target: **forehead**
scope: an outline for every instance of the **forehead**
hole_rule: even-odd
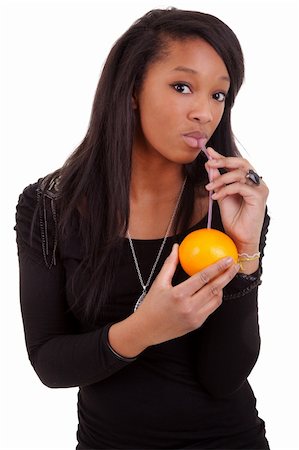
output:
[[[187,67],[198,73],[205,73],[214,74],[223,77],[228,77],[228,72],[224,62],[220,56],[212,46],[204,40],[199,38],[189,38],[182,40],[169,40],[167,41],[160,58],[149,67],[149,69],[156,70],[171,71],[178,67]]]

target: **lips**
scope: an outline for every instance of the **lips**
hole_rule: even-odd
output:
[[[184,140],[187,145],[193,148],[199,148],[201,149],[206,143],[208,139],[206,134],[199,132],[195,131],[195,132],[186,133],[182,135],[183,140]]]

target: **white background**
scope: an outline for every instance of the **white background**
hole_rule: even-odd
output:
[[[236,136],[243,146],[243,154],[263,176],[270,189],[268,207],[272,219],[265,253],[263,283],[260,289],[259,305],[262,346],[260,356],[250,378],[256,396],[259,414],[266,422],[268,436],[272,450],[294,450],[299,448],[298,431],[298,240],[298,106],[299,102],[298,45],[298,10],[294,1],[175,0],[170,3],[154,1],[89,1],[2,1],[1,28],[2,86],[1,207],[1,274],[3,286],[1,290],[1,428],[0,449],[49,449],[74,450],[76,443],[76,389],[50,389],[42,385],[31,367],[26,354],[18,297],[18,272],[14,228],[15,204],[23,188],[61,165],[85,135],[94,94],[102,65],[114,41],[140,16],[150,9],[172,6],[206,12],[216,15],[230,26],[239,38],[245,55],[246,69],[246,82],[242,88],[233,111],[233,127]]]

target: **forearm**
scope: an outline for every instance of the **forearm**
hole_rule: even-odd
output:
[[[257,304],[257,286],[245,295],[240,297],[224,301],[220,308],[213,314],[198,332],[197,372],[199,381],[208,392],[215,396],[220,397],[229,395],[238,389],[245,381],[253,368],[258,357],[260,345]]]
[[[127,358],[134,358],[144,351],[147,347],[151,345],[149,334],[147,331],[148,325],[144,319],[144,317],[138,309],[135,313],[130,315],[129,317],[122,321],[114,324],[110,327],[108,335],[108,342],[112,349],[120,356]]]
[[[51,388],[62,388],[89,385],[100,381],[108,377],[128,364],[129,361],[121,361],[111,352],[107,343],[107,337],[108,327],[105,327],[93,332],[75,335],[64,335],[55,337],[50,339],[35,350],[29,351],[29,357],[33,367],[43,384]]]
[[[49,270],[43,265],[38,264],[31,260],[25,251],[20,248],[20,292],[22,315],[27,348],[29,358],[38,376],[45,385],[52,388],[82,386],[101,381],[122,368],[130,362],[119,360],[113,353],[109,347],[107,337],[109,324],[93,331],[82,333],[78,330],[78,325],[66,301],[64,286],[65,282],[63,269],[60,262]]]

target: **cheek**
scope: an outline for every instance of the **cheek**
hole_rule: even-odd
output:
[[[166,138],[175,124],[175,114],[172,108],[169,107],[166,101],[162,101],[161,99],[152,99],[152,100],[140,105],[140,119],[142,130],[145,136],[148,140],[157,139],[163,140],[164,136]]]
[[[222,106],[217,108],[214,114],[214,129],[216,129],[221,121],[222,118],[224,113],[224,105]]]

